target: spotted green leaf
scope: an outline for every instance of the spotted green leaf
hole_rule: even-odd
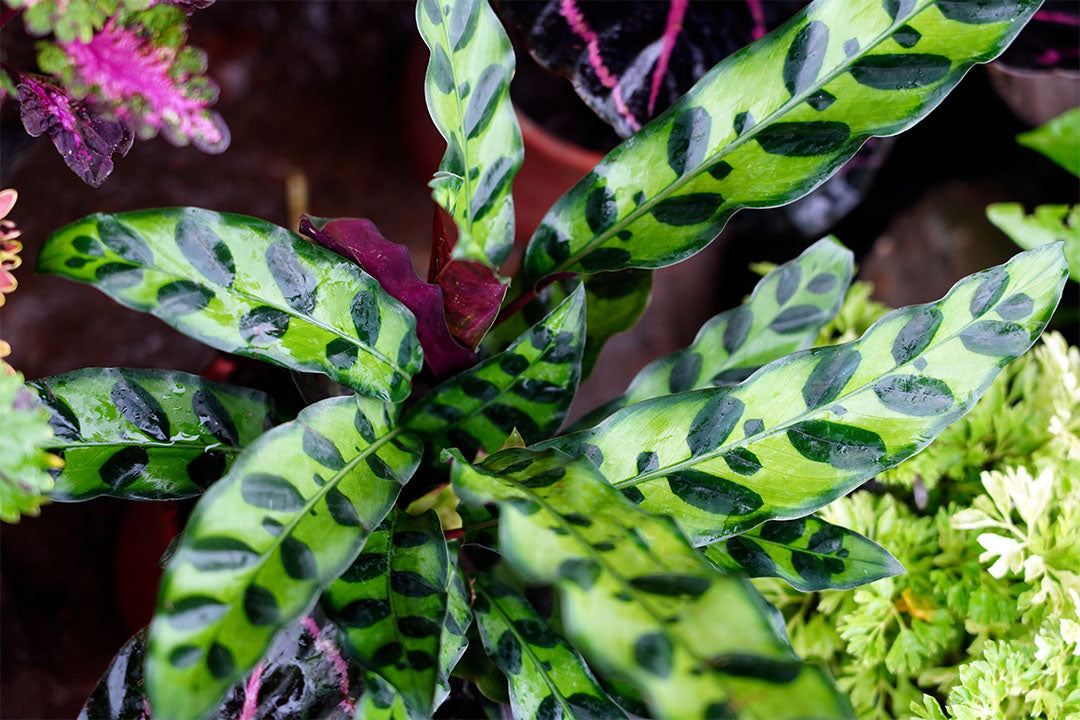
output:
[[[455,558],[451,556],[449,565],[447,610],[439,647],[437,686],[433,706],[438,708],[450,695],[449,677],[468,647],[467,631],[472,621],[472,615],[470,607],[470,597]]]
[[[470,574],[471,585],[476,598],[473,605],[479,633],[486,651],[509,681],[510,699],[514,718],[601,718],[610,719],[625,718],[625,714],[606,696],[576,650],[534,610],[523,596],[492,574],[478,572]]]
[[[1080,108],[1073,108],[1038,127],[1017,136],[1017,142],[1044,155],[1074,175],[1080,176]]]
[[[489,453],[497,450],[515,427],[527,442],[535,442],[554,433],[562,422],[576,389],[580,375],[585,316],[584,291],[579,287],[547,316],[520,337],[504,351],[450,379],[434,389],[409,411],[402,424],[410,430],[433,436],[432,442],[438,447],[456,446],[471,452],[480,447]]]
[[[1064,243],[1065,256],[1069,266],[1069,275],[1075,282],[1080,282],[1080,205],[1038,205],[1031,214],[1025,214],[1023,205],[1019,203],[998,203],[987,207],[987,218],[1022,248],[1029,249],[1049,243],[1060,241]]]
[[[464,502],[474,504],[498,503],[500,551],[529,580],[555,584],[562,596],[562,619],[568,635],[593,667],[623,679],[643,694],[656,717],[707,718],[737,716],[743,718],[850,717],[847,704],[821,669],[802,663],[778,634],[770,619],[768,606],[744,579],[718,573],[695,552],[670,519],[645,512],[625,499],[583,458],[572,460],[558,452],[512,448],[493,455],[455,476],[455,489]],[[465,459],[455,451],[455,463]]]
[[[420,442],[392,425],[391,406],[369,398],[351,396],[330,398],[305,408],[295,420],[268,432],[242,452],[226,475],[201,498],[163,575],[157,610],[150,628],[146,680],[154,715],[179,720],[198,718],[213,708],[227,688],[258,662],[278,630],[309,610],[323,589],[353,562],[371,531],[384,519],[420,460]]]
[[[411,720],[402,695],[395,690],[393,686],[374,673],[363,672],[365,690],[358,702],[355,720]]]
[[[416,15],[419,31],[431,54],[426,76],[425,91],[429,113],[447,143],[447,150],[431,185],[434,199],[454,217],[459,233],[452,257],[475,260],[496,268],[506,259],[514,240],[514,214],[510,185],[523,159],[522,138],[509,96],[509,85],[516,64],[510,41],[487,0],[418,0]]]
[[[342,631],[348,651],[358,662],[390,683],[417,715],[431,715],[436,686],[440,641],[447,612],[448,554],[438,514],[431,510],[417,517],[395,509],[368,538],[361,553],[344,573],[327,588],[322,600],[323,609]]]
[[[852,254],[830,236],[815,243],[796,258],[782,265],[762,279],[744,304],[711,318],[699,331],[689,347],[653,361],[639,372],[624,394],[588,415],[578,426],[591,426],[620,408],[654,397],[707,387],[732,385],[742,381],[767,362],[812,345],[820,329],[837,314],[852,276]]]
[[[66,460],[50,496],[59,501],[83,500],[103,495],[132,499],[160,500],[181,498],[199,494],[220,478],[239,452],[271,426],[272,401],[265,393],[210,382],[198,376],[175,371],[89,368],[41,379],[28,384],[49,410],[53,436],[44,446]]]
[[[702,548],[702,555],[721,571],[742,573],[750,577],[779,577],[799,590],[808,592],[826,589],[847,589],[900,574],[904,571],[898,561],[885,549],[854,531],[828,523],[814,516],[790,520],[766,522],[744,533]]]
[[[766,520],[802,517],[850,491],[869,478],[918,452],[946,427],[969,410],[1003,366],[1026,351],[1042,331],[1060,299],[1066,268],[1060,243],[1019,254],[1009,262],[962,279],[938,302],[898,309],[884,316],[856,342],[798,352],[770,363],[738,386],[695,391],[656,398],[623,408],[596,427],[542,444],[589,458],[614,485],[647,510],[672,516],[696,544],[706,544],[754,527]]]
[[[191,208],[171,208],[115,214],[93,214],[52,234],[39,256],[38,269],[93,284],[123,305],[154,314],[177,329],[213,347],[307,372],[321,372],[361,393],[395,402],[409,395],[409,380],[422,364],[413,315],[356,265],[278,226],[258,219]]]
[[[775,207],[805,196],[842,166],[869,137],[899,134],[933,110],[974,63],[989,61],[1002,52],[1038,8],[1038,0],[817,0],[783,26],[716,65],[678,102],[607,156],[552,207],[532,237],[525,258],[526,275],[537,278],[564,271],[591,272],[632,267],[664,267],[692,255],[716,237],[730,215],[741,208]]]

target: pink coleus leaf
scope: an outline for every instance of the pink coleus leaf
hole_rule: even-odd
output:
[[[475,349],[495,321],[507,289],[506,285],[494,270],[478,262],[451,258],[451,253],[456,242],[456,226],[451,222],[443,209],[437,206],[433,227],[433,240],[428,282],[437,284],[443,292],[446,323],[456,339],[468,347]]]
[[[222,152],[229,145],[229,132],[220,116],[208,108],[217,100],[217,88],[202,73],[205,68],[205,57],[192,48],[180,48],[169,45],[156,46],[138,27],[124,27],[113,18],[87,42],[75,40],[60,45],[71,61],[75,75],[82,87],[100,100],[113,106],[117,115],[132,124],[141,136],[150,137],[160,129],[169,141],[177,145],[192,143],[202,151],[212,153]]]
[[[323,219],[303,215],[300,222],[300,231],[318,244],[356,263],[379,282],[385,290],[412,311],[417,321],[417,335],[423,349],[425,363],[438,377],[446,376],[470,366],[476,362],[475,354],[455,341],[448,328],[444,312],[443,290],[437,285],[425,282],[416,275],[407,248],[384,238],[374,224],[367,219]]]
[[[89,185],[99,187],[113,170],[112,154],[126,155],[133,142],[133,132],[124,121],[106,118],[87,102],[76,102],[60,88],[44,78],[27,75],[23,75],[17,89],[22,121],[27,132],[35,137],[45,134],[50,138],[70,169]]]

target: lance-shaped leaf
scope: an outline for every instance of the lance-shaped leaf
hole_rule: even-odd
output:
[[[770,620],[768,606],[744,579],[722,575],[705,563],[669,519],[644,512],[621,496],[584,457],[572,461],[558,452],[508,448],[455,476],[455,488],[464,503],[475,504],[498,503],[500,514],[500,551],[518,570],[536,582],[555,583],[562,595],[562,620],[569,636],[593,666],[624,679],[641,692],[657,717],[702,718],[736,716],[743,718],[848,717],[851,711],[821,670],[801,662],[777,633]],[[459,452],[454,461],[465,463]]]
[[[469,595],[455,557],[450,557],[447,587],[447,610],[439,646],[437,684],[433,707],[438,707],[450,696],[449,680],[451,673],[465,652],[468,646],[467,631],[472,621]]]
[[[586,295],[586,333],[585,348],[582,361],[582,378],[589,377],[601,352],[608,339],[633,327],[644,312],[650,298],[652,287],[652,272],[643,270],[625,270],[611,273],[598,273],[586,277],[583,283]]]
[[[831,237],[818,241],[793,260],[777,268],[758,283],[747,301],[739,307],[719,314],[704,324],[689,347],[653,361],[639,372],[624,394],[583,418],[578,427],[590,427],[622,407],[654,397],[712,386],[736,385],[768,362],[812,345],[820,329],[837,314],[852,276],[852,254]]]
[[[411,311],[417,320],[416,333],[422,348],[425,362],[436,375],[442,376],[462,369],[475,363],[475,353],[456,342],[447,325],[444,308],[443,291],[439,286],[422,281],[416,274],[407,248],[403,245],[386,240],[371,221],[364,219],[339,219],[327,220],[303,215],[300,221],[300,231],[311,238],[321,246],[351,260],[376,279],[385,290]]]
[[[509,348],[445,382],[426,395],[404,418],[403,425],[411,430],[433,436],[436,447],[456,446],[471,452],[481,447],[488,452],[496,451],[515,428],[527,442],[534,442],[555,432],[563,420],[578,385],[583,344],[585,309],[584,290],[579,287],[550,314],[517,339]]]
[[[364,394],[395,402],[409,395],[409,379],[421,366],[421,349],[416,337],[414,316],[379,286],[378,282],[353,264],[283,228],[258,219],[191,208],[172,208],[115,214],[93,214],[52,234],[38,259],[38,270],[93,284],[123,305],[154,314],[175,328],[215,348],[279,364],[298,371],[322,373]]]
[[[552,207],[530,241],[524,270],[534,280],[556,272],[612,270],[629,267],[659,267],[675,263],[697,252],[717,235],[730,215],[740,208],[781,206],[806,194],[836,171],[869,136],[895,135],[928,114],[976,62],[987,62],[1002,51],[1035,11],[1038,2],[1007,0],[956,2],[952,0],[909,0],[883,3],[878,0],[818,0],[785,25],[716,65],[679,102],[611,153]]]
[[[425,86],[428,110],[448,146],[432,185],[434,200],[454,217],[459,233],[452,257],[479,261],[496,268],[506,259],[514,240],[514,215],[510,184],[523,159],[521,135],[509,96],[509,84],[514,72],[514,57],[510,42],[487,0],[419,0],[415,14],[421,36],[431,51]]]
[[[1080,282],[1080,205],[1038,205],[1031,214],[1025,214],[1023,205],[1019,203],[997,203],[987,207],[986,213],[989,220],[1012,239],[1016,244],[1025,249],[1030,249],[1053,242],[1063,242],[1065,255],[1069,268],[1069,275],[1075,281]]]
[[[432,510],[416,517],[395,509],[365,543],[363,551],[345,572],[327,588],[321,603],[328,616],[342,629],[347,650],[359,663],[388,681],[418,716],[431,715],[436,686],[440,640],[447,611],[448,553],[437,513]]]
[[[365,690],[357,705],[355,720],[411,720],[402,695],[390,684],[373,672],[365,672],[363,675]]]
[[[277,630],[298,618],[312,606],[322,590],[353,562],[371,531],[382,521],[419,462],[421,447],[417,439],[392,426],[391,405],[352,395],[327,399],[304,409],[295,421],[277,427],[246,448],[226,475],[200,499],[163,577],[156,615],[150,627],[147,678],[148,692],[155,714],[172,719],[199,718],[213,708],[229,686],[257,664]]]
[[[672,516],[696,544],[706,544],[753,527],[766,520],[802,517],[847,493],[867,479],[913,455],[971,408],[1003,366],[1026,351],[1038,336],[1059,302],[1066,271],[1060,243],[1019,254],[1007,263],[964,278],[940,301],[896,310],[884,316],[856,342],[802,351],[770,363],[737,387],[694,391],[645,401],[620,410],[596,427],[542,444],[589,457],[607,479],[648,510]]]
[[[847,589],[903,573],[903,567],[887,550],[859,534],[846,528],[828,523],[814,516],[783,521],[769,521],[744,533],[702,548],[703,557],[722,571],[741,573],[751,577],[779,577],[799,590],[808,592],[826,589]]]
[[[1080,176],[1080,108],[1073,108],[1032,130],[1019,134],[1016,139],[1022,145],[1042,154],[1074,175]]]
[[[155,500],[175,499],[200,494],[223,475],[238,453],[272,425],[272,400],[262,392],[210,382],[200,377],[176,371],[90,368],[49,377],[28,383],[49,410],[54,435],[44,446],[65,459],[65,466],[56,477],[52,498],[63,501],[83,500],[102,495],[132,499]]]
[[[576,650],[535,611],[524,597],[492,574],[478,572],[470,574],[471,586],[476,598],[473,605],[480,637],[487,652],[509,681],[511,706],[515,718],[537,718],[560,717],[570,720],[577,718],[625,718],[625,714],[606,696]]]
[[[335,645],[336,629],[318,613],[305,617],[276,636],[266,656],[246,679],[232,686],[214,714],[215,720],[289,720],[302,717],[349,720],[362,686],[358,677],[360,669],[345,658]],[[151,715],[143,681],[147,631],[143,629],[125,644],[112,661],[82,709],[78,720],[128,720],[135,718],[150,720]]]

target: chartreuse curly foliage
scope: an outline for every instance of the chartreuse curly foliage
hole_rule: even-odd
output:
[[[238,453],[272,425],[272,400],[262,392],[210,382],[200,377],[176,371],[88,368],[46,378],[28,383],[49,410],[53,437],[43,445],[67,461],[51,493],[53,499],[65,501],[83,500],[103,495],[132,499],[155,500],[175,499],[200,494],[223,475]]]
[[[452,215],[460,232],[452,256],[474,260],[496,268],[506,259],[514,240],[514,214],[510,185],[523,159],[521,135],[509,95],[509,85],[514,72],[515,61],[510,41],[487,0],[422,0],[417,4],[416,19],[422,38],[432,52],[424,84],[429,113],[449,146],[432,183],[434,199]]]
[[[328,587],[322,598],[323,609],[343,632],[349,652],[358,662],[390,683],[418,716],[431,715],[436,688],[440,644],[448,603],[449,558],[438,515],[431,510],[418,517],[395,509],[367,539],[361,553],[347,570]]]
[[[171,718],[199,718],[212,709],[229,686],[245,674],[262,656],[276,631],[307,611],[324,588],[344,571],[357,556],[365,540],[388,513],[420,460],[421,446],[416,439],[393,426],[390,406],[372,399],[354,396],[331,398],[307,407],[296,419],[265,434],[238,457],[227,475],[206,493],[196,507],[162,580],[157,613],[150,627],[146,680],[155,715]]]
[[[1025,352],[1041,332],[1059,300],[1067,270],[1060,243],[1019,254],[1007,263],[961,279],[941,301],[894,311],[883,317],[857,342],[799,352],[770,363],[737,387],[702,390],[657,398],[624,408],[596,427],[539,445],[588,456],[610,482],[647,510],[671,515],[696,544],[705,544],[740,532],[770,519],[788,519],[809,514],[919,451],[947,426],[967,412],[1004,365]]]
[[[470,574],[471,585],[476,598],[474,605],[478,630],[486,651],[508,679],[512,711],[515,718],[602,718],[615,720],[626,716],[603,692],[577,651],[535,611],[524,597],[493,574],[478,571]]]
[[[13,371],[0,361],[0,520],[17,523],[22,515],[37,516],[40,512],[40,506],[49,500],[48,494],[54,484],[50,472],[63,465],[63,460],[41,449],[51,440],[53,432],[49,426],[49,412],[37,402],[34,393],[24,388],[22,375]]]
[[[357,266],[283,228],[258,219],[191,208],[172,208],[89,216],[52,234],[39,256],[38,270],[93,284],[124,305],[156,315],[175,328],[215,348],[279,364],[303,372],[320,372],[364,394],[395,402],[409,395],[409,380],[422,364],[413,315]]]
[[[525,259],[526,274],[535,279],[561,271],[590,272],[631,267],[662,267],[690,256],[714,239],[732,213],[743,207],[771,207],[786,204],[810,192],[849,159],[868,137],[897,134],[930,113],[974,63],[993,60],[1009,43],[1039,6],[1038,0],[817,0],[782,27],[715,66],[676,104],[611,153],[552,207],[531,239]]]
[[[1025,214],[1023,205],[1019,203],[998,203],[988,206],[986,211],[988,219],[1022,248],[1029,249],[1053,242],[1062,242],[1069,267],[1069,275],[1075,282],[1080,282],[1080,205],[1038,205],[1031,214]]]
[[[643,695],[658,717],[707,718],[736,715],[742,718],[848,717],[847,704],[820,669],[801,663],[772,626],[767,606],[745,580],[717,573],[692,548],[670,519],[643,511],[612,488],[585,458],[571,459],[559,452],[510,448],[489,457],[479,465],[466,467],[454,479],[456,493],[468,504],[498,503],[500,552],[529,580],[555,584],[562,594],[562,619],[569,635],[592,665],[627,681]],[[456,462],[466,464],[461,454],[451,450]]]
[[[624,394],[589,414],[578,426],[591,426],[622,407],[651,398],[705,387],[734,385],[745,379],[764,364],[812,345],[821,328],[837,314],[852,278],[853,262],[852,253],[830,237],[816,242],[796,258],[778,267],[759,282],[746,302],[737,308],[720,313],[703,325],[690,346],[650,363],[637,374]]]
[[[812,591],[830,588],[851,588],[902,573],[904,569],[889,552],[861,535],[813,516],[783,521],[768,521],[747,532],[705,547],[701,550],[706,559],[722,571],[742,573],[750,577],[779,577],[801,591]]]
[[[554,433],[563,421],[578,384],[585,330],[585,295],[580,286],[546,317],[522,335],[504,351],[450,379],[427,394],[404,418],[403,427],[428,436],[435,447],[457,447],[472,452],[479,448],[493,453],[515,428],[527,442],[535,442]]]

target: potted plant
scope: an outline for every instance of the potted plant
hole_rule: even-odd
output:
[[[4,420],[22,429],[3,448],[2,497],[14,516],[46,502],[106,496],[152,500],[201,496],[168,558],[154,621],[122,650],[84,710],[86,717],[430,716],[450,694],[483,708],[505,701],[516,716],[848,717],[852,707],[826,671],[797,657],[771,608],[744,575],[776,575],[809,590],[854,586],[902,572],[887,548],[811,514],[912,456],[970,409],[1001,369],[1033,344],[1057,306],[1067,269],[1060,244],[1043,245],[960,281],[941,301],[891,311],[851,343],[810,348],[839,307],[853,271],[851,253],[827,237],[766,276],[746,303],[706,324],[693,346],[647,367],[620,402],[559,433],[588,356],[614,330],[610,318],[638,301],[649,269],[680,262],[707,245],[735,210],[791,202],[825,180],[871,136],[899,132],[925,116],[974,63],[991,59],[1018,34],[1035,9],[1010,2],[885,4],[822,0],[708,72],[686,96],[612,152],[553,206],[531,239],[508,300],[499,270],[514,242],[511,183],[521,160],[521,137],[507,93],[514,61],[505,32],[484,0],[420,1],[416,21],[431,53],[426,82],[429,110],[449,146],[431,189],[450,220],[436,238],[428,280],[415,276],[406,253],[365,220],[304,218],[301,236],[259,219],[187,207],[92,215],[55,232],[38,258],[37,269],[82,281],[221,350],[327,376],[343,389],[283,419],[267,394],[172,371],[90,369],[31,381],[3,380]]]

